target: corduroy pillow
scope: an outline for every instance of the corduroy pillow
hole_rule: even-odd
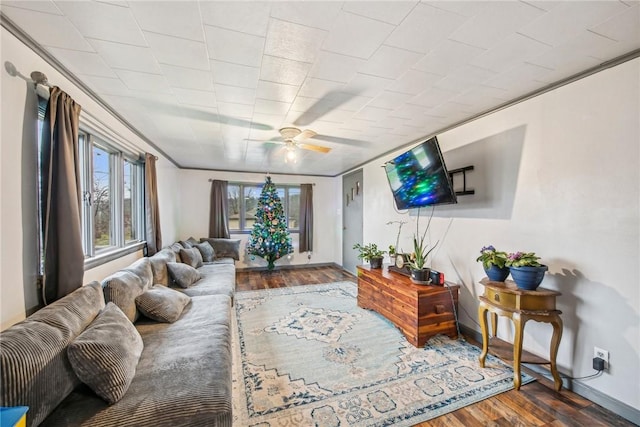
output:
[[[200,252],[202,256],[203,262],[211,262],[214,260],[215,254],[213,247],[209,243],[205,241],[206,242],[199,243],[194,245],[194,247],[198,249]]]
[[[168,262],[176,262],[176,256],[174,252],[170,249],[164,249],[149,258],[151,265],[153,273],[153,284],[159,284],[169,286],[170,280],[167,269],[166,264]]]
[[[175,290],[162,286],[155,286],[150,289],[136,298],[136,303],[140,311],[147,317],[160,322],[171,323],[175,322],[180,316],[185,307],[190,303],[191,299],[189,296]]]
[[[195,268],[201,267],[203,265],[203,261],[202,256],[200,252],[197,248],[192,248],[188,249],[180,249],[180,257],[183,263],[187,264]]]
[[[140,277],[145,288],[149,287],[153,285],[153,272],[149,258],[145,257],[139,259],[124,269],[124,270],[133,272]]]
[[[182,288],[187,288],[202,278],[201,273],[190,265],[176,262],[177,263],[167,263],[168,270],[170,275],[175,283]]]
[[[140,335],[131,322],[117,305],[109,303],[81,335],[68,345],[67,354],[72,367],[78,378],[109,404],[113,404],[122,398],[128,389],[135,374],[137,365],[143,349],[143,342]]]
[[[135,322],[138,318],[139,314],[136,308],[135,298],[142,293],[149,287],[144,285],[143,281],[138,275],[131,271],[125,270],[120,270],[109,276],[102,281],[105,302],[112,302],[118,306],[125,314],[131,322]]]
[[[175,253],[176,257],[176,262],[182,262],[179,253],[180,249],[183,249],[183,247],[180,243],[176,242],[174,243],[167,248],[170,249]]]

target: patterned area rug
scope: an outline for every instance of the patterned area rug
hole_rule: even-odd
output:
[[[413,347],[391,323],[376,313],[356,307],[357,286],[349,281],[327,284],[237,293],[235,306],[238,334],[234,336],[234,426],[409,426],[444,414],[513,388],[513,371],[508,365],[489,355],[484,369],[479,368],[478,361],[480,350],[464,341],[439,336],[429,341],[423,349]],[[525,374],[523,384],[534,380]]]

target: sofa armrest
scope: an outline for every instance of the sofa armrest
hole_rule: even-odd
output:
[[[232,258],[235,260],[240,260],[239,252],[240,244],[240,239],[212,238],[201,238],[200,241],[201,242],[207,241],[213,247],[215,254],[216,259],[225,257]]]

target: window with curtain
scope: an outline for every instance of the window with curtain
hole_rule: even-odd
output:
[[[255,222],[255,216],[259,198],[261,193],[263,184],[247,183],[229,182],[228,187],[228,206],[229,230],[234,233],[250,233]],[[283,207],[287,220],[289,231],[294,233],[298,232],[299,224],[299,220],[300,186],[294,185],[277,185],[277,193],[283,204]]]

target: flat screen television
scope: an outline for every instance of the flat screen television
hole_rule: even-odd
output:
[[[398,209],[407,209],[435,205],[457,203],[456,195],[449,175],[436,137],[433,137],[423,143],[402,154],[385,164],[385,171]]]

